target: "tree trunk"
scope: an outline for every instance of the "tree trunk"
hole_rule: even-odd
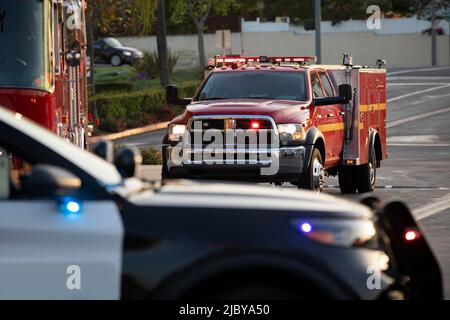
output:
[[[205,55],[204,38],[204,21],[202,21],[196,23],[198,35],[198,50],[200,67],[205,67],[206,63]]]
[[[160,72],[160,82],[162,87],[164,87],[170,83],[168,61],[169,57],[168,56],[166,29],[165,4],[165,0],[159,0],[159,4],[156,11],[157,27],[156,25],[157,37],[158,61]]]

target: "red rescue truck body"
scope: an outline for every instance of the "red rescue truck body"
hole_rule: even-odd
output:
[[[314,57],[216,57],[205,79],[192,99],[180,99],[174,86],[167,87],[167,100],[169,104],[187,104],[186,112],[172,121],[163,144],[163,178],[223,178],[237,180],[266,181],[278,184],[286,182],[317,191],[323,190],[325,174],[339,175],[339,183],[342,191],[346,193],[373,191],[375,186],[376,169],[386,157],[386,69],[374,69],[352,65],[347,61],[345,65],[322,65],[306,64],[314,61]],[[263,160],[263,154],[267,149],[253,151],[247,144],[242,150],[236,149],[232,153],[246,152],[245,161],[239,161],[235,155],[224,162],[214,161],[222,152],[224,160],[229,149],[213,147],[202,159],[195,161],[194,156],[198,151],[195,146],[184,147],[185,161],[174,161],[174,151],[183,139],[180,134],[191,137],[196,129],[192,125],[200,120],[202,131],[213,129],[225,134],[229,128],[249,130],[271,129],[278,142],[269,146],[272,157],[269,162]],[[277,170],[273,174],[262,175],[260,169],[273,164],[276,154]],[[212,144],[202,143],[203,157]],[[252,152],[258,153],[252,162],[248,154]],[[207,159],[212,153],[215,159]]]

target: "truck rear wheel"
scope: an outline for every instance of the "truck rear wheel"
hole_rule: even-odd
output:
[[[375,190],[376,174],[376,156],[374,146],[372,146],[369,153],[369,163],[365,164],[358,167],[358,172],[357,187],[359,193],[372,192]]]
[[[343,194],[352,194],[356,193],[357,187],[357,167],[349,166],[341,166],[338,171],[338,175],[339,185],[340,189]]]
[[[322,192],[324,187],[325,181],[325,176],[322,157],[320,151],[316,147],[313,151],[310,162],[304,172],[298,185],[299,188],[311,190],[318,193]]]

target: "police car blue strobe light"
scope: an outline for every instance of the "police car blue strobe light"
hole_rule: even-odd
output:
[[[305,222],[300,225],[300,227],[301,231],[305,233],[308,233],[312,231],[312,227],[310,223]]]
[[[75,215],[80,213],[81,211],[81,203],[75,199],[71,198],[64,198],[60,200],[60,209],[64,214],[71,215]]]
[[[80,212],[80,208],[81,210],[79,203],[78,203],[74,201],[71,201],[66,204],[66,208],[69,213],[76,213]]]

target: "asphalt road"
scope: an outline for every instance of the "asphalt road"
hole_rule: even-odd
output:
[[[393,199],[403,199],[414,210],[415,214],[440,262],[444,277],[445,295],[446,299],[450,299],[450,139],[450,67],[427,68],[389,70],[388,77],[387,125],[388,143],[388,159],[382,162],[382,166],[377,172],[377,189],[376,194],[384,200]],[[120,140],[120,144],[129,144],[141,147],[150,146],[159,147],[165,132],[161,130]],[[341,196],[337,187],[337,178],[327,178],[327,193]],[[149,167],[144,170],[146,177],[155,179],[159,177],[159,167]],[[345,196],[352,200],[358,196]],[[293,188],[286,183],[283,187]]]

